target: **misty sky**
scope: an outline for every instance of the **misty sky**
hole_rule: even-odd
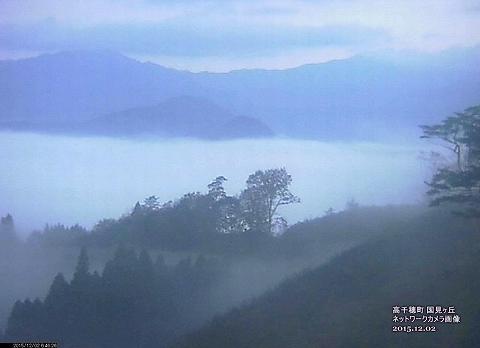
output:
[[[241,68],[283,68],[347,57],[360,53],[397,50],[432,51],[480,44],[480,3],[476,0],[457,0],[389,1],[385,0],[271,1],[211,1],[99,0],[81,1],[59,0],[28,0],[20,1],[0,0],[0,59],[34,56],[40,53],[79,49],[106,49],[118,51],[141,60],[149,60],[167,66],[195,71],[225,71]]]

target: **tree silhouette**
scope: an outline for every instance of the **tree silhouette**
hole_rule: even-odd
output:
[[[75,288],[79,287],[80,288],[85,287],[90,277],[89,270],[89,260],[86,247],[82,247],[80,253],[74,273],[72,282],[72,286]]]
[[[422,138],[440,140],[442,146],[448,149],[454,156],[453,164],[439,168],[427,184],[430,188],[427,193],[431,198],[431,205],[449,204],[454,206],[454,212],[463,216],[480,218],[480,106],[475,106],[447,118],[438,124],[421,126],[424,134]]]
[[[208,194],[214,201],[218,201],[226,197],[226,194],[223,185],[223,183],[228,180],[223,176],[217,176],[214,181],[211,182],[208,186]]]
[[[69,295],[70,288],[62,273],[58,273],[54,279],[54,280],[45,299],[45,305],[50,308],[53,308],[56,304],[60,303],[64,304]]]
[[[148,211],[155,211],[159,209],[160,207],[160,203],[159,198],[154,195],[153,195],[146,198],[145,199],[143,203],[143,207]]]
[[[10,214],[5,215],[7,216],[1,217],[0,222],[0,244],[7,245],[9,245],[17,241],[17,240],[13,218]]]
[[[299,202],[300,200],[290,191],[289,187],[292,181],[291,177],[287,172],[285,168],[278,169],[260,170],[249,176],[247,180],[247,187],[241,194],[241,199],[243,206],[243,210],[246,221],[250,229],[255,231],[267,233],[272,233],[275,214],[280,206]]]
[[[132,208],[132,213],[130,213],[134,216],[141,214],[145,211],[144,210],[141,204],[137,201],[133,209]]]

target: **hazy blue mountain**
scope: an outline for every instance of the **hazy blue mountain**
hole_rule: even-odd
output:
[[[357,57],[320,64],[311,64],[292,69],[275,71],[261,70],[247,70],[235,71],[228,74],[204,74],[202,83],[208,87],[209,98],[216,101],[228,100],[230,107],[240,113],[250,114],[255,111],[255,116],[270,124],[276,132],[297,136],[319,138],[369,138],[391,134],[391,130],[409,132],[420,124],[442,119],[449,114],[480,102],[480,55],[478,49],[432,55],[409,55],[404,59],[388,57]]]
[[[227,110],[205,99],[196,97],[181,96],[173,98],[154,106],[135,108],[113,113],[79,124],[75,130],[85,133],[93,133],[111,135],[149,135],[167,137],[190,137],[214,139],[228,138],[259,137],[273,136],[273,132],[261,121],[248,117],[237,117]]]
[[[219,133],[219,137],[224,138],[233,138],[254,137],[266,137],[273,136],[274,132],[263,122],[255,118],[244,116],[238,116],[229,120],[220,127]]]
[[[133,136],[161,137],[165,138],[176,137],[186,137],[206,139],[213,139],[257,138],[274,136],[274,132],[263,122],[255,118],[243,116],[236,116],[226,109],[204,98],[187,96],[180,96],[171,98],[152,106],[139,107],[111,113],[93,119],[82,121],[53,121],[49,120],[19,121],[0,121],[0,128],[16,131],[20,130],[25,131],[84,135],[99,135],[128,137]]]
[[[360,56],[319,64],[312,64],[284,70],[241,70],[228,73],[193,73],[168,69],[152,63],[142,63],[119,54],[102,51],[86,51],[51,54],[24,60],[0,62],[0,120],[13,121],[70,122],[97,118],[103,115],[129,109],[155,105],[170,98],[187,95],[206,98],[237,115],[247,115],[264,122],[277,133],[289,136],[328,139],[369,139],[391,137],[391,129],[399,136],[416,130],[417,125],[442,119],[449,114],[480,102],[480,49],[476,47],[426,55],[400,54],[365,57]]]
[[[141,63],[119,54],[106,51],[76,51],[42,55],[36,58],[0,62],[0,120],[27,120],[74,121],[94,118],[104,114],[129,108],[155,104],[167,98],[180,95],[194,83],[189,77],[192,74],[169,69],[150,63]]]

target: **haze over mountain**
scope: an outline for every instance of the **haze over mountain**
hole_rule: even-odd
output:
[[[77,51],[43,55],[35,58],[0,62],[0,120],[12,127],[12,122],[34,123],[49,127],[96,119],[91,125],[100,126],[100,116],[110,120],[113,128],[101,132],[113,134],[122,126],[116,118],[122,119],[135,112],[151,114],[153,106],[175,97],[188,96],[205,98],[236,115],[244,115],[260,120],[278,134],[292,137],[330,139],[353,139],[372,140],[389,137],[393,126],[398,134],[411,133],[420,124],[438,120],[453,112],[476,103],[480,97],[480,69],[477,63],[480,56],[480,49],[477,47],[427,55],[406,55],[402,58],[393,58],[387,55],[372,57],[361,56],[319,64],[312,64],[284,70],[241,70],[228,73],[193,73],[166,68],[152,63],[142,63],[110,51]],[[244,118],[235,120],[249,133],[264,127],[253,120]],[[144,115],[136,122],[147,127],[160,127],[160,123],[153,123],[152,117]],[[206,120],[212,117],[208,108],[194,117]],[[171,135],[190,134],[191,130],[183,129]],[[206,133],[202,132],[201,137],[211,137]]]
[[[171,98],[155,106],[134,108],[119,112],[112,113],[105,116],[86,121],[79,124],[72,130],[87,133],[114,135],[144,135],[168,137],[189,137],[213,139],[253,137],[265,137],[272,136],[273,132],[261,121],[248,117],[235,116],[228,111],[205,99],[183,96]]]
[[[4,61],[0,63],[1,99],[1,120],[23,120],[74,121],[90,119],[104,114],[129,108],[155,104],[161,100],[178,94],[192,84],[188,74],[147,63],[140,63],[119,54],[106,51],[76,51],[42,55],[36,58],[13,61]]]
[[[175,347],[190,348],[229,347],[241,348],[254,347],[395,347],[478,347],[480,340],[478,328],[479,309],[477,295],[480,288],[478,262],[478,235],[465,220],[456,219],[444,211],[418,211],[417,215],[404,211],[399,223],[387,224],[394,214],[386,209],[361,209],[357,211],[337,214],[323,218],[333,225],[356,222],[355,234],[363,235],[362,228],[366,225],[356,220],[361,216],[371,223],[377,223],[385,230],[374,238],[335,257],[328,263],[319,267],[308,269],[286,280],[276,288],[249,302],[213,319],[200,330],[186,337]],[[436,332],[413,333],[413,329],[426,321],[416,319],[415,323],[407,322],[412,329],[412,334],[392,332],[392,326],[400,325],[393,319],[392,306],[406,306],[414,303],[420,305],[455,303],[455,311],[461,318],[459,323],[446,321],[436,326]],[[297,230],[304,229],[304,241],[313,242],[331,230],[321,228],[322,219],[298,225]],[[426,314],[415,314],[422,319]],[[456,255],[453,259],[444,255]]]

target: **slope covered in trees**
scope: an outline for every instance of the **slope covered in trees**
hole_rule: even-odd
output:
[[[148,253],[144,251],[137,255],[132,249],[119,247],[112,260],[107,263],[102,273],[90,272],[87,251],[82,248],[72,280],[67,282],[61,272],[56,276],[45,299],[17,301],[12,310],[5,333],[4,339],[8,341],[55,341],[65,347],[146,347],[154,344],[161,347],[196,325],[209,311],[204,308],[204,301],[208,300],[212,286],[219,280],[226,267],[217,260],[199,257],[193,262],[189,259],[184,259],[174,266],[169,266],[165,264],[161,255],[153,262]]]
[[[435,211],[423,215],[405,225],[403,232],[388,233],[376,240],[354,248],[337,257],[326,265],[303,273],[288,280],[275,289],[248,304],[215,319],[203,329],[189,336],[175,347],[233,347],[371,347],[376,346],[395,347],[473,347],[480,344],[478,332],[480,277],[478,266],[480,259],[480,238],[470,222],[453,217],[443,211]],[[392,308],[396,306],[427,306],[431,305],[454,306],[461,317],[461,324],[436,324],[436,333],[392,333]]]
[[[246,188],[237,195],[226,195],[223,185],[227,178],[220,175],[209,184],[207,193],[193,192],[187,194],[175,201],[162,203],[157,196],[147,197],[142,203],[137,202],[131,211],[118,219],[107,219],[99,221],[90,233],[78,226],[66,227],[59,225],[45,228],[43,232],[36,232],[29,237],[29,242],[40,244],[111,246],[120,243],[126,243],[138,246],[174,251],[197,251],[219,253],[236,253],[260,251],[272,243],[275,232],[283,232],[287,226],[286,220],[279,215],[278,207],[299,202],[299,200],[290,190],[292,179],[284,167],[257,171],[249,176],[246,183]]]
[[[164,261],[163,256],[156,256],[151,260],[149,255],[158,255],[158,251],[140,252],[128,247],[120,247],[105,267],[90,267],[86,253],[82,252],[72,276],[56,275],[46,297],[39,300],[29,300],[19,301],[14,305],[9,317],[5,340],[57,340],[66,346],[107,346],[112,343],[118,346],[137,344],[145,346],[154,342],[159,346],[179,340],[181,335],[192,331],[211,317],[262,293],[275,286],[284,278],[308,266],[312,267],[355,245],[384,235],[401,233],[402,226],[390,228],[401,221],[416,221],[421,213],[417,207],[358,207],[292,226],[284,235],[265,239],[260,249],[247,248],[237,239],[230,248],[245,248],[239,253],[230,252],[214,257],[200,257],[196,256],[178,261]],[[217,198],[223,196],[217,182],[209,186]],[[69,229],[58,226],[49,228],[59,234],[69,234]],[[29,241],[19,251],[23,254],[38,243]],[[48,246],[49,254],[62,247],[61,243]],[[155,199],[149,199],[143,204],[152,207],[158,206]],[[39,265],[44,261],[40,259],[35,262]],[[253,239],[252,243],[258,243],[258,239]]]
[[[480,307],[478,296],[480,289],[480,236],[478,227],[479,179],[479,107],[472,107],[435,125],[423,126],[424,138],[441,140],[453,153],[453,161],[436,169],[430,182],[428,194],[431,198],[430,204],[434,206],[442,205],[442,209],[430,210],[409,220],[403,218],[401,224],[384,224],[386,232],[369,242],[345,252],[327,264],[294,277],[252,302],[215,319],[203,329],[186,337],[177,347],[350,347],[354,346],[417,347],[476,347],[480,345],[479,325]]]

